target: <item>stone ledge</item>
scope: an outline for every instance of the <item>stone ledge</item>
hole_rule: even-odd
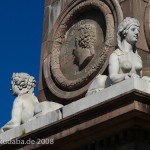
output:
[[[88,96],[77,101],[67,105],[62,108],[62,110],[63,118],[64,118],[79,112],[79,111],[83,111],[83,110],[98,104],[103,103],[101,104],[106,103],[111,99],[115,98],[120,95],[130,92],[134,90],[137,90],[145,93],[150,94],[150,83],[144,80],[136,78],[137,79],[130,78],[130,79],[123,81],[107,88],[99,92]]]

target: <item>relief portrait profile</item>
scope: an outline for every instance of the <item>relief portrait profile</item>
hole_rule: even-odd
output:
[[[86,65],[90,62],[95,54],[95,50],[96,36],[96,26],[94,24],[90,23],[87,23],[80,25],[78,29],[78,33],[75,38],[75,48],[73,50],[74,60],[74,64],[75,64],[79,67],[79,71],[80,70],[84,69]]]

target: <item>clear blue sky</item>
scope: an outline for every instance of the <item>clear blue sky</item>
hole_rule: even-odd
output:
[[[6,122],[10,120],[11,116],[11,112],[13,101],[15,98],[10,91],[11,76],[13,72],[25,72],[30,74],[36,78],[37,84],[35,91],[35,93],[37,96],[38,86],[39,70],[40,62],[41,44],[42,36],[44,5],[44,0],[0,0],[0,53],[1,51],[0,60],[0,127],[2,127]]]

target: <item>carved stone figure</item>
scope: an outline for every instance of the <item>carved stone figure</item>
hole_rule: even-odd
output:
[[[130,78],[142,78],[142,62],[141,57],[138,55],[136,47],[136,44],[139,36],[140,24],[138,20],[134,18],[127,17],[120,23],[118,27],[117,38],[118,48],[110,55],[109,62],[109,75],[108,77],[104,75],[98,75],[94,80],[90,86],[86,95],[90,95],[91,94],[99,91],[111,85],[127,79]],[[149,81],[149,77],[143,77],[143,79]]]
[[[75,63],[76,61],[78,65],[80,70],[84,68],[87,64],[88,63],[89,63],[93,56],[94,56],[95,52],[94,48],[96,40],[96,28],[94,24],[87,23],[87,24],[80,25],[79,30],[78,28],[79,34],[75,39],[75,51],[74,49],[73,53],[75,57]]]
[[[117,49],[110,55],[109,62],[109,77],[113,84],[132,77],[134,78],[138,78],[142,77],[142,62],[141,58],[138,54],[136,49],[136,45],[139,35],[140,24],[138,20],[134,18],[127,17],[119,24],[118,29],[117,35],[118,49]]]
[[[34,77],[26,73],[13,73],[11,84],[11,90],[14,96],[16,96],[16,97],[13,104],[12,112],[12,116],[11,120],[2,127],[1,132],[2,132],[20,125],[21,124],[25,123],[35,118],[45,114],[51,111],[61,108],[63,105],[52,102],[45,101],[40,103],[39,102],[36,96],[34,96],[34,89],[36,85],[36,82]]]
[[[26,73],[13,73],[11,84],[11,90],[14,96],[16,96],[16,97],[13,104],[12,113],[12,117],[10,121],[4,126],[2,128],[4,131],[17,126],[26,122],[31,119],[34,115],[34,107],[39,103],[37,98],[35,97],[33,91],[34,93],[34,88],[36,84],[35,78]]]

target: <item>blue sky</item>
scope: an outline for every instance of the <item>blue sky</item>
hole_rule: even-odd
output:
[[[38,87],[38,83],[40,63],[41,46],[43,22],[44,4],[44,0],[0,0],[0,53],[1,51],[0,60],[0,127],[2,127],[6,122],[10,120],[11,116],[11,112],[13,101],[16,98],[12,94],[10,90],[11,77],[14,72],[24,72],[28,73],[36,78],[37,84],[35,91],[35,95],[37,96]]]

